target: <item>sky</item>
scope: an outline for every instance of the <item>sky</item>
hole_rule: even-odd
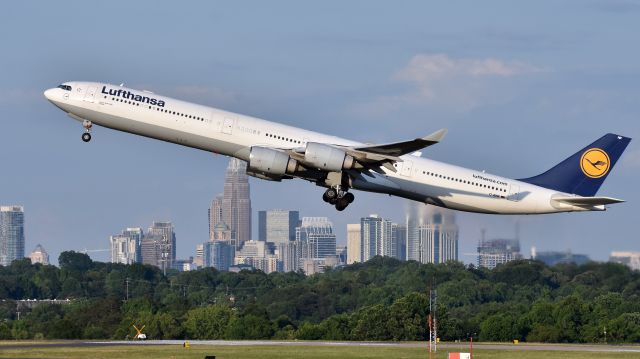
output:
[[[222,190],[227,157],[97,127],[90,143],[81,142],[82,126],[46,101],[41,92],[66,81],[99,81],[125,85],[189,101],[365,142],[391,142],[423,136],[441,128],[450,129],[444,141],[423,151],[422,156],[517,179],[543,172],[606,133],[612,132],[635,138],[598,193],[628,200],[603,212],[524,216],[505,216],[459,213],[460,259],[470,263],[483,227],[489,237],[512,237],[519,222],[522,249],[527,258],[531,245],[543,250],[570,250],[605,261],[612,250],[640,250],[637,226],[640,210],[639,176],[640,50],[636,40],[640,29],[640,0],[582,0],[578,1],[459,1],[437,2],[413,1],[268,1],[165,2],[151,1],[68,2],[28,1],[6,3],[0,13],[0,169],[0,205],[19,204],[25,207],[26,254],[40,242],[54,261],[63,250],[97,250],[109,248],[108,237],[127,227],[149,227],[154,219],[174,222],[180,259],[194,254],[196,245],[208,239],[207,210],[211,200]],[[356,201],[342,213],[321,201],[323,189],[302,181],[268,182],[251,178],[253,230],[257,238],[257,211],[274,208],[299,210],[302,216],[328,216],[335,225],[339,244],[346,244],[346,226],[373,212],[402,223],[407,200],[356,191]],[[108,252],[89,252],[95,260],[109,260]]]

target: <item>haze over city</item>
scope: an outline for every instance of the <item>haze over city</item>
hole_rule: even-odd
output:
[[[178,259],[193,255],[196,245],[209,239],[207,213],[211,201],[222,189],[228,158],[102,128],[94,128],[91,144],[80,141],[81,126],[47,103],[41,91],[68,80],[103,81],[140,88],[190,101],[361,141],[385,143],[425,135],[445,126],[450,131],[443,142],[423,151],[425,157],[520,179],[542,172],[609,131],[638,139],[637,103],[640,98],[640,50],[634,44],[640,5],[628,1],[552,2],[554,12],[523,3],[510,9],[497,2],[467,13],[461,3],[428,6],[421,2],[381,5],[365,2],[309,4],[290,2],[218,5],[204,3],[197,10],[171,4],[140,3],[98,4],[89,8],[75,4],[63,6],[51,3],[11,4],[0,16],[4,48],[0,64],[5,69],[0,94],[3,175],[0,180],[0,204],[25,206],[26,253],[41,243],[55,260],[61,251],[108,248],[108,237],[127,227],[147,227],[154,221],[171,221],[175,225]],[[459,213],[460,253],[473,253],[483,227],[490,237],[513,236],[516,221],[520,222],[520,237],[525,257],[530,249],[571,250],[604,261],[612,250],[640,250],[633,224],[640,209],[640,196],[635,186],[640,170],[640,152],[633,141],[599,193],[629,201],[604,212],[512,217]],[[251,179],[253,238],[257,237],[257,211],[276,208],[299,210],[301,216],[327,216],[333,222],[339,244],[346,245],[346,226],[373,212],[402,223],[407,200],[356,191],[357,201],[342,213],[321,201],[323,189],[298,180],[275,183]],[[108,261],[108,251],[92,257]],[[467,263],[475,258],[459,256]]]

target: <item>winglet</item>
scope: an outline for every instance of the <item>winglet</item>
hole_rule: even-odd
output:
[[[434,132],[433,133],[422,138],[422,140],[433,142],[440,142],[444,137],[448,131],[446,128],[444,128]]]

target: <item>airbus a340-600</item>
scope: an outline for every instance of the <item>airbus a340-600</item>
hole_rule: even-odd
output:
[[[607,205],[624,201],[615,198],[594,196],[629,143],[631,138],[609,133],[603,136],[544,173],[533,177],[516,180],[444,163],[421,157],[420,150],[440,142],[446,133],[445,128],[424,137],[389,144],[368,144],[212,108],[121,86],[94,82],[67,82],[43,92],[47,99],[74,119],[80,121],[85,129],[81,140],[90,142],[92,124],[238,158],[247,162],[247,174],[262,179],[276,181],[295,178],[305,179],[327,189],[321,197],[341,212],[355,199],[351,189],[387,194],[460,211],[500,214],[528,214],[604,210]]]

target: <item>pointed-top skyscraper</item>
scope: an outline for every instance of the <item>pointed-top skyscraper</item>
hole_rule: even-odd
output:
[[[229,229],[236,248],[240,248],[244,242],[251,240],[251,205],[249,184],[246,172],[246,162],[231,157],[225,176],[224,191],[222,196],[217,196],[212,203],[209,214],[210,222],[210,240],[214,239],[213,231],[221,220]]]

